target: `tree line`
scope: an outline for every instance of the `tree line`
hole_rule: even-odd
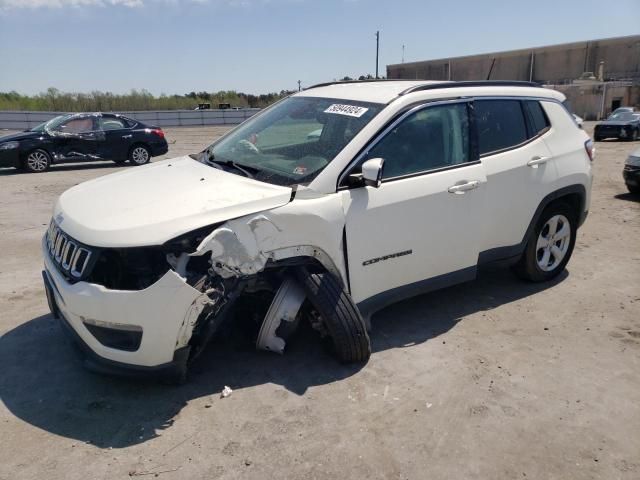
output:
[[[256,95],[233,91],[202,92],[191,92],[181,95],[169,95],[163,94],[156,96],[145,90],[133,90],[125,94],[116,94],[109,92],[94,91],[89,93],[81,93],[63,92],[55,88],[50,88],[46,91],[35,95],[24,95],[15,91],[7,92],[0,92],[0,110],[49,111],[77,112],[84,111],[114,111],[194,109],[199,103],[210,103],[212,108],[217,108],[220,103],[228,104],[232,107],[251,108],[263,108],[294,92],[283,90],[279,92]]]

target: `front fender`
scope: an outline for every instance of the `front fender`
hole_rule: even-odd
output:
[[[202,241],[192,256],[198,256],[211,252],[212,267],[216,273],[224,278],[254,275],[264,269],[269,261],[276,262],[298,257],[309,257],[315,259],[342,281],[343,285],[348,285],[343,247],[344,216],[340,198],[336,195],[324,195],[317,198],[295,200],[281,207],[229,221],[214,231]]]

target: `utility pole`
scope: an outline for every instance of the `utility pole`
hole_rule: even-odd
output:
[[[301,80],[299,80],[297,81],[298,85],[298,90],[300,93],[301,89]]]
[[[379,77],[379,39],[380,33],[378,30],[376,33],[376,73],[375,78],[378,79]]]
[[[403,43],[402,48],[402,62],[400,63],[404,63],[405,61],[405,46]]]

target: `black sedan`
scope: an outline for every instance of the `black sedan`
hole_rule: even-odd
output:
[[[640,137],[640,113],[626,112],[619,112],[611,115],[604,121],[597,124],[594,130],[594,141],[600,141],[606,138],[615,138],[634,141]]]
[[[0,167],[11,167],[22,168],[31,172],[42,172],[47,170],[51,164],[66,162],[108,160],[121,164],[128,160],[131,165],[142,165],[148,162],[151,157],[167,153],[168,147],[163,130],[117,114],[83,113],[60,116],[24,132],[0,138]]]
[[[636,194],[640,194],[640,148],[638,148],[630,154],[625,163],[623,171],[623,177],[629,192]]]

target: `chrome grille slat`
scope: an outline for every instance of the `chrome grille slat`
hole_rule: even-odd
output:
[[[59,240],[56,245],[55,258],[56,262],[61,263],[63,251],[64,251],[67,241],[67,237],[64,235],[59,235]]]
[[[56,223],[52,220],[46,234],[46,244],[50,257],[61,271],[66,274],[77,279],[82,278],[85,274],[91,258],[93,254],[91,250],[82,246],[77,242],[69,237],[60,229]]]

